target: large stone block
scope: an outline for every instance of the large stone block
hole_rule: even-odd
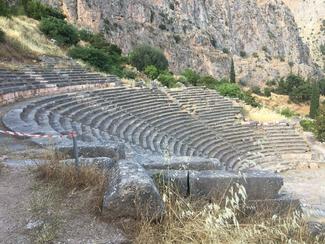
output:
[[[272,199],[277,198],[279,190],[280,190],[283,184],[283,179],[278,175],[270,172],[262,171],[248,171],[244,173],[240,173],[225,171],[191,171],[189,175],[189,181],[190,195],[197,197],[204,196],[218,198],[222,198],[224,194],[228,192],[229,188],[236,183],[244,186],[247,193],[248,199]]]
[[[189,195],[188,181],[189,179],[189,172],[184,170],[149,170],[148,172],[154,180],[158,186],[163,186],[163,185],[171,188],[176,192],[182,196],[184,197]]]
[[[214,170],[221,169],[221,164],[219,160],[218,159],[197,157],[179,156],[180,157],[174,156],[169,159],[165,159],[161,157],[151,157],[150,160],[143,161],[141,164],[147,169],[172,170]]]
[[[102,212],[104,217],[111,218],[129,217],[154,219],[161,218],[164,212],[164,205],[158,190],[154,182],[142,166],[135,161],[121,160],[114,165],[109,175],[109,179],[106,191],[104,195]]]
[[[79,164],[83,166],[92,166],[92,165],[96,166],[101,169],[105,170],[109,170],[114,166],[115,160],[105,157],[97,157],[95,158],[79,158]],[[68,159],[59,161],[68,165],[73,165],[75,164],[75,160],[73,159]]]
[[[125,157],[125,152],[123,148],[122,149],[120,145],[112,144],[101,144],[97,145],[91,144],[88,145],[83,143],[79,143],[78,148],[78,155],[85,158],[106,157],[113,158],[111,159],[117,160],[124,159]],[[72,142],[71,140],[71,145],[63,146],[59,146],[56,148],[56,152],[61,154],[66,155],[71,158],[75,157],[74,156]]]

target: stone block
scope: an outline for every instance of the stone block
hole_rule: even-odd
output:
[[[189,195],[188,180],[189,175],[188,171],[182,170],[149,170],[148,172],[149,174],[154,180],[157,186],[161,186],[164,185],[170,187],[176,192],[182,196],[184,197]]]
[[[223,197],[225,193],[227,193],[230,187],[235,183],[242,184],[245,188],[247,193],[248,199],[273,199],[277,197],[278,193],[281,188],[283,184],[283,179],[278,175],[270,172],[262,171],[248,171],[244,173],[240,173],[227,171],[210,171],[191,171],[189,174],[189,184],[190,192],[191,196],[197,197],[204,196],[211,197],[219,199]]]
[[[154,219],[158,219],[162,217],[164,212],[164,205],[158,190],[154,182],[143,167],[139,164],[137,162],[125,160],[121,160],[114,165],[110,172],[106,191],[104,195],[102,212],[104,217],[111,219],[114,219],[124,217],[141,218]]]
[[[149,160],[142,162],[143,167],[149,170],[149,169],[170,170],[208,170],[221,169],[221,164],[219,160],[217,159],[211,159],[199,157],[194,157],[184,156],[178,157],[174,156],[167,160],[166,160],[160,157],[152,158]]]
[[[78,142],[78,155],[81,157],[87,158],[106,157],[116,160],[124,159],[125,158],[125,154],[124,149],[121,149],[120,145],[112,144],[101,144],[97,145],[91,144],[88,145],[84,143]],[[61,154],[66,155],[72,159],[74,155],[73,151],[72,140],[70,145],[58,146],[56,148],[56,152]]]

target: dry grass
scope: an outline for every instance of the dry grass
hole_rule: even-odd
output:
[[[103,195],[107,180],[106,172],[93,165],[82,165],[77,168],[73,165],[67,164],[60,162],[58,157],[53,152],[49,151],[47,157],[47,163],[42,163],[37,166],[35,170],[36,175],[37,179],[41,180],[46,183],[60,188],[63,192],[68,193],[72,191],[88,191],[89,198],[84,202],[88,202],[88,206],[90,211],[98,212],[101,208],[102,200]]]
[[[283,108],[288,108],[298,114],[305,116],[309,114],[309,104],[296,104],[289,101],[289,97],[286,95],[281,95],[272,93],[272,96],[270,97],[259,96],[254,94],[254,97],[256,97],[257,101],[264,105],[266,107],[272,110],[279,110]],[[323,98],[320,99],[323,100]]]
[[[319,237],[312,237],[308,232],[307,227],[299,213],[295,212],[283,218],[274,215],[272,218],[261,218],[260,216],[250,217],[242,217],[242,208],[245,203],[246,196],[244,191],[241,186],[237,186],[236,190],[230,189],[231,194],[225,199],[224,207],[220,207],[220,204],[214,203],[205,203],[202,207],[202,203],[191,202],[168,190],[163,195],[166,207],[166,217],[161,223],[153,223],[150,221],[145,221],[140,224],[136,233],[135,243],[228,243],[320,243]]]
[[[260,122],[278,122],[276,121],[286,120],[287,118],[280,114],[274,111],[264,107],[259,109],[260,108],[252,108],[251,106],[245,105],[244,106],[244,115],[247,119]]]
[[[38,26],[39,21],[22,16],[8,18],[4,17],[0,17],[0,28],[5,32],[7,40],[7,44],[1,45],[0,52],[2,52],[2,57],[6,52],[12,52],[12,50],[19,50],[21,53],[21,55],[33,56],[34,55],[42,55],[63,56],[64,54],[62,50],[58,47],[52,43],[39,31]],[[11,55],[13,53],[8,53]]]

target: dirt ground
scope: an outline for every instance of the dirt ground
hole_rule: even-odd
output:
[[[299,198],[303,206],[304,213],[307,220],[320,222],[325,223],[325,164],[316,169],[303,169],[291,170],[280,174],[284,177],[284,184],[283,191],[293,196],[294,197]]]

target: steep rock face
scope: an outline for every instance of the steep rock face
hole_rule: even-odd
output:
[[[229,72],[231,56],[235,55],[236,69],[241,70],[237,78],[246,80],[255,84],[263,79],[274,78],[273,67],[269,61],[273,59],[282,61],[285,72],[289,72],[288,61],[297,64],[297,69],[310,63],[309,51],[300,38],[298,28],[290,11],[282,1],[278,0],[150,0],[113,0],[109,1],[99,0],[44,0],[62,7],[69,19],[81,26],[104,32],[108,40],[120,46],[125,52],[129,51],[135,46],[141,43],[148,43],[163,49],[170,62],[171,69],[178,72],[188,67],[220,77],[228,76]],[[252,59],[241,58],[245,53],[249,57],[254,56],[253,70],[246,70],[247,62]],[[255,68],[263,65],[263,69]]]
[[[283,0],[292,12],[298,25],[300,34],[302,37],[305,43],[307,43],[309,47],[311,52],[311,56],[314,62],[321,66],[325,68],[325,55],[322,54],[320,50],[320,45],[323,44],[325,45],[325,26],[323,23],[325,20],[325,4],[324,0]]]

